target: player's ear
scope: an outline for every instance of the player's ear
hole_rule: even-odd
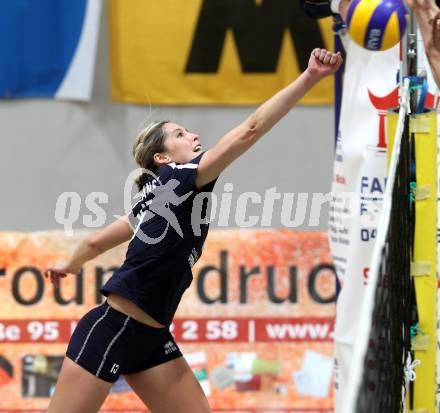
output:
[[[171,163],[172,161],[170,157],[165,153],[155,153],[153,157],[153,159],[156,165],[159,166],[160,166]]]

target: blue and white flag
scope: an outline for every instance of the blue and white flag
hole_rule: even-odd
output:
[[[86,101],[90,99],[94,69],[101,7],[101,0],[16,0],[0,2],[0,98],[29,98],[48,97]]]

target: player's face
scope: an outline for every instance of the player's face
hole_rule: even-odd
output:
[[[199,137],[197,134],[190,132],[182,126],[175,123],[169,122],[164,125],[165,131],[166,131],[165,146],[167,155],[171,158],[173,162],[180,163],[186,163],[193,159],[201,152],[202,148]]]

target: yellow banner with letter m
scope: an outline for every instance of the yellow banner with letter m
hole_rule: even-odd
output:
[[[311,51],[316,47],[332,48],[333,42],[331,19],[315,20],[308,17],[300,8],[296,0],[109,0],[111,72],[111,92],[113,100],[126,102],[165,105],[251,105],[260,103],[288,84],[306,69]],[[333,79],[327,77],[314,87],[302,100],[302,104],[330,104],[333,100]]]

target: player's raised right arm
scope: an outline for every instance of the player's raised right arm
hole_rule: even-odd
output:
[[[197,173],[196,184],[199,188],[217,178],[224,169],[254,144],[294,107],[298,101],[306,92],[322,78],[335,72],[342,63],[342,58],[339,53],[333,53],[323,49],[315,49],[311,55],[307,69],[293,82],[266,101],[251,115],[245,121],[229,132],[211,149],[206,152],[200,162]]]

